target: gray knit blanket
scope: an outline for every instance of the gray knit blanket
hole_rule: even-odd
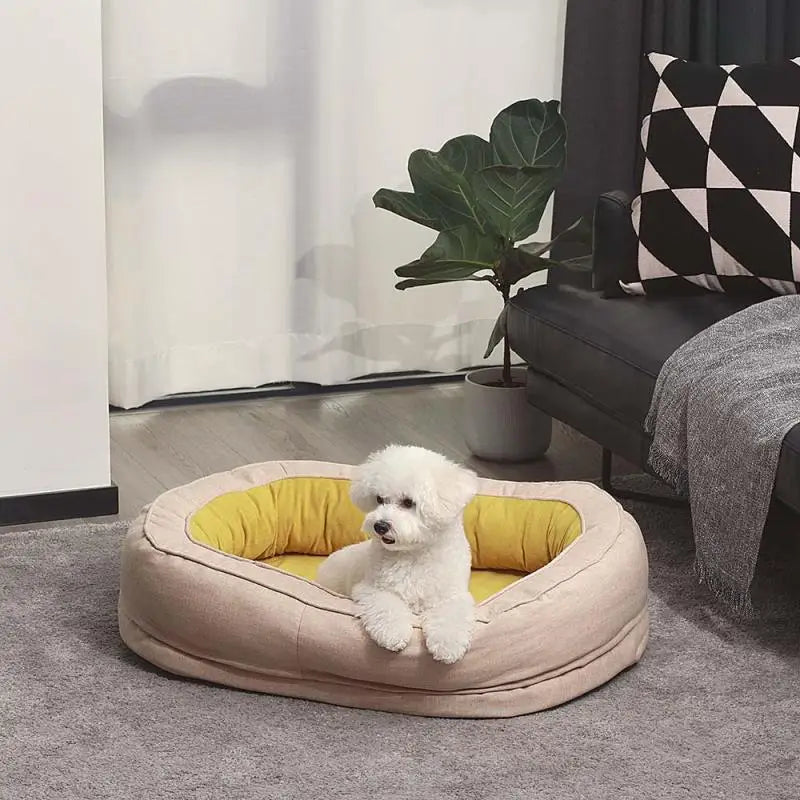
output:
[[[645,429],[654,438],[648,461],[653,472],[690,501],[696,549],[695,568],[699,578],[732,612],[744,617],[753,615],[750,591],[770,502],[782,442],[787,432],[800,421],[800,297],[792,295],[757,303],[703,331],[678,349],[665,363],[659,375]]]

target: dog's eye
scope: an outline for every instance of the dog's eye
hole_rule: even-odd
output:
[[[415,507],[415,502],[410,498],[406,497],[401,500],[401,506],[406,509],[411,509]]]
[[[383,497],[379,495],[377,496],[376,497],[376,501],[378,505],[382,505],[386,502],[384,497]]]

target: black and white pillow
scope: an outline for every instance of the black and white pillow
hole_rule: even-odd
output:
[[[633,202],[632,217],[638,240],[638,273],[620,284],[630,294],[677,293],[690,288],[689,284],[720,292],[775,294],[798,293],[800,277],[800,59],[777,64],[721,66],[692,63],[659,53],[648,55],[653,100],[643,120],[641,133],[644,156],[640,194]]]

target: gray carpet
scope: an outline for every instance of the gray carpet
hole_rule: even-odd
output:
[[[797,799],[800,769],[800,561],[795,521],[777,519],[767,537],[754,598],[766,620],[746,627],[726,620],[691,576],[692,545],[686,512],[630,503],[646,537],[652,568],[652,639],[642,663],[590,695],[555,710],[523,718],[496,721],[438,720],[342,709],[302,701],[243,693],[166,676],[125,650],[116,632],[115,603],[121,526],[87,526],[23,533],[0,533],[0,799],[5,800],[120,798],[197,798],[202,800],[353,798],[436,800],[443,798],[616,798]]]

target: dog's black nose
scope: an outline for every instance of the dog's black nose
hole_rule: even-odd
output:
[[[384,521],[379,521],[374,524],[374,529],[377,534],[382,536],[388,533],[390,529],[390,525]]]

